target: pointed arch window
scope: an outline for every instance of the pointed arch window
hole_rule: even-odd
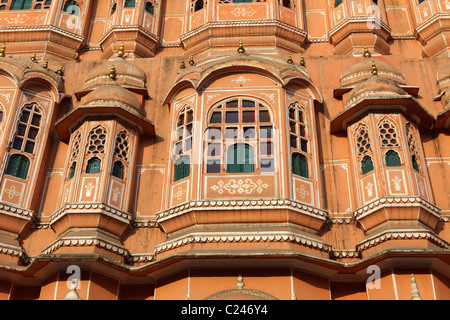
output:
[[[136,0],[126,0],[124,4],[124,7],[127,8],[134,8],[136,4]]]
[[[40,129],[42,114],[36,103],[32,103],[24,106],[21,112],[18,123],[16,132],[12,142],[12,149],[26,153],[30,154],[34,154],[37,141],[37,137]]]
[[[96,157],[92,157],[94,158],[89,159],[87,163],[86,169],[86,173],[89,174],[96,174],[100,173],[101,166],[101,162],[100,158]]]
[[[73,0],[67,0],[64,4],[63,11],[70,14],[78,16],[80,11],[80,10],[79,6],[77,2]]]
[[[29,159],[25,156],[20,154],[12,154],[9,159],[5,172],[5,174],[23,179],[26,179],[30,163]]]
[[[185,105],[179,113],[176,122],[175,139],[173,152],[174,164],[174,181],[185,178],[189,176],[190,166],[190,155],[192,151],[193,122],[194,113],[191,106]]]
[[[361,162],[361,171],[363,175],[372,171],[373,171],[374,167],[372,159],[370,156],[366,155],[367,156],[364,156]]]
[[[90,133],[89,132],[88,145],[87,154],[103,154],[105,151],[106,140],[107,136],[105,127],[99,126],[93,129],[92,129]]]
[[[274,130],[270,113],[268,107],[255,100],[247,98],[232,98],[222,102],[211,108],[208,117],[208,127],[205,134],[205,147],[204,145],[206,164],[205,173],[253,172],[265,172],[269,173],[275,171],[275,147],[273,142],[274,134]]]
[[[154,6],[152,2],[148,1],[147,1],[145,5],[145,11],[151,14],[152,16],[154,13]]]
[[[292,156],[292,170],[293,174],[306,178],[309,178],[309,174],[308,161],[304,154],[297,153],[293,153]]]
[[[112,172],[112,176],[113,176],[119,179],[123,180],[124,176],[124,166],[122,162],[120,161],[115,161],[113,165]]]
[[[385,157],[386,166],[391,167],[396,167],[401,166],[401,161],[399,156],[398,153],[392,150],[390,150],[386,152]]]

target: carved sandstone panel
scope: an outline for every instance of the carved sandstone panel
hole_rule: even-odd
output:
[[[251,3],[253,4],[225,5],[218,5],[218,21],[239,20],[251,20],[268,19],[268,12],[267,3]]]
[[[10,179],[5,178],[3,183],[1,193],[1,201],[13,204],[19,206],[21,205],[24,191],[25,187],[25,183],[20,182]]]
[[[406,179],[404,170],[400,169],[394,169],[390,170],[386,170],[386,176],[388,183],[388,190],[389,194],[394,196],[397,195],[406,195],[408,192],[406,184]]]
[[[275,197],[277,194],[276,180],[274,176],[259,176],[237,175],[234,176],[229,175],[225,176],[209,176],[205,178],[205,186],[204,193],[206,198],[248,198],[252,197],[254,198]]]
[[[361,179],[360,183],[361,185],[363,201],[365,203],[377,198],[378,196],[378,188],[377,183],[375,179],[375,174],[373,173],[368,175]]]

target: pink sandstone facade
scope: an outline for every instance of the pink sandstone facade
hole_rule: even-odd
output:
[[[450,0],[188,0],[5,0],[0,3],[0,220],[0,300],[48,300],[78,297],[85,300],[248,299],[311,300],[350,299],[361,300],[450,299]]]

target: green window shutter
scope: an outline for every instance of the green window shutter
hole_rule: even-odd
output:
[[[9,175],[23,179],[26,179],[29,167],[29,160],[25,156],[18,154],[14,154],[9,159],[7,167],[5,171],[5,174]]]
[[[117,161],[113,164],[112,174],[113,176],[119,178],[119,179],[123,179],[124,171],[124,167],[122,163],[123,162]]]
[[[254,159],[253,148],[247,144],[239,143],[232,146],[228,149],[227,156],[227,172],[231,173],[250,172],[254,172]]]
[[[24,0],[13,0],[12,4],[11,5],[10,10],[20,10],[22,9],[23,1]]]
[[[25,0],[23,3],[22,9],[25,10],[26,10],[30,9],[32,4],[32,0]]]
[[[401,162],[398,153],[392,150],[390,150],[386,152],[385,157],[386,162],[386,166],[390,167],[394,167],[401,166]]]
[[[88,161],[86,169],[86,173],[91,174],[95,174],[100,173],[101,164],[101,160],[99,158],[95,157],[93,158],[92,158]]]
[[[292,171],[293,173],[302,177],[309,178],[308,162],[305,156],[301,154],[297,153],[293,153],[295,154],[292,154]]]
[[[182,157],[178,159],[175,163],[174,174],[174,181],[177,181],[184,178],[188,177],[190,174],[190,157],[188,156],[182,156]]]
[[[374,168],[372,160],[370,156],[366,156],[362,159],[361,164],[362,175],[363,174],[365,174],[373,170]]]

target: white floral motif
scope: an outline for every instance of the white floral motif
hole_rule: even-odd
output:
[[[256,13],[257,11],[252,8],[235,8],[235,9],[231,11],[231,15],[232,14],[236,17],[250,17]]]
[[[397,177],[399,176],[394,176],[394,178],[390,180],[394,183],[394,187],[395,191],[401,191],[401,184],[402,180]]]
[[[444,1],[445,6],[447,10],[450,10],[450,0],[445,0],[447,1]]]
[[[85,195],[86,197],[90,197],[92,194],[92,190],[93,192],[94,187],[93,183],[89,182],[85,187]]]
[[[308,196],[310,193],[306,190],[304,185],[301,185],[301,187],[296,189],[296,190],[300,195],[302,199],[306,197],[304,196]]]
[[[245,77],[241,75],[242,76],[237,77],[237,78],[232,80],[232,82],[236,82],[238,84],[244,83],[244,85],[247,81],[251,81],[251,79],[245,78]]]
[[[373,189],[374,185],[372,183],[368,182],[366,185],[365,190],[366,188],[368,197],[372,197],[373,193]]]
[[[177,192],[173,194],[173,197],[179,199],[177,200],[181,200],[182,196],[187,192],[181,188],[183,187],[180,186],[177,191]]]
[[[266,184],[260,179],[258,179],[255,184],[251,179],[240,179],[238,180],[234,179],[230,179],[226,184],[221,180],[216,183],[218,184],[209,187],[220,194],[223,194],[226,190],[230,194],[237,194],[235,193],[241,194],[245,193],[246,194],[251,194],[255,189],[257,193],[260,193],[270,185]]]
[[[112,191],[112,200],[115,202],[117,202],[119,198],[121,192],[120,191],[119,187],[116,186]]]
[[[9,199],[13,199],[15,196],[19,196],[21,194],[20,192],[16,192],[15,186],[11,186],[9,189],[5,189],[4,192],[9,195],[8,196]]]
[[[18,14],[14,17],[11,17],[5,18],[3,19],[9,23],[7,24],[22,24],[26,22],[30,18],[26,15],[22,15]]]
[[[419,181],[418,184],[421,196],[425,196],[426,195],[425,190],[424,183],[423,185],[422,181]]]

